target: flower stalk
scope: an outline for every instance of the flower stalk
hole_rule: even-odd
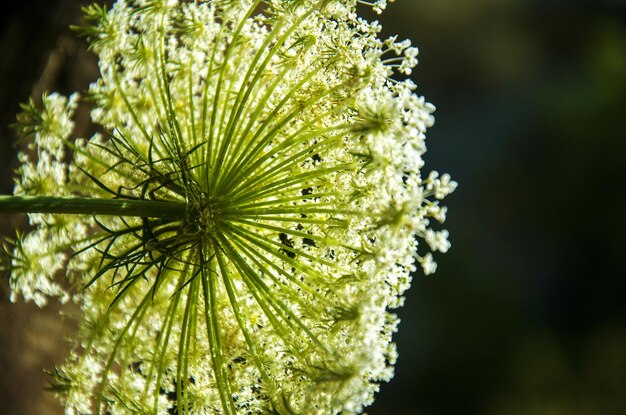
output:
[[[110,199],[90,197],[66,197],[44,196],[18,196],[0,195],[0,214],[33,213],[91,215],[121,216],[132,217],[142,217],[179,220],[184,219],[187,212],[187,203],[176,202],[124,199]]]

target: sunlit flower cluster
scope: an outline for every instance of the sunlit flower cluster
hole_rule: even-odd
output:
[[[82,28],[99,60],[101,76],[85,94],[98,132],[88,140],[72,138],[72,114],[80,98],[50,94],[43,98],[43,110],[27,104],[20,120],[22,134],[32,142],[23,154],[14,192],[19,195],[50,195],[176,202],[185,206],[184,214],[172,217],[145,212],[143,216],[30,214],[34,230],[18,238],[12,251],[11,293],[43,305],[50,295],[77,302],[82,311],[73,354],[53,371],[55,387],[69,414],[356,414],[372,403],[380,382],[391,380],[396,353],[392,337],[399,321],[389,310],[401,305],[416,266],[431,274],[436,267],[430,251],[448,251],[447,231],[432,229],[431,224],[445,221],[446,209],[438,203],[457,186],[447,175],[421,175],[425,130],[433,124],[433,106],[414,93],[415,85],[404,78],[417,63],[417,50],[407,41],[379,40],[380,24],[359,19],[356,12],[362,2],[381,12],[386,1],[326,0],[219,0],[203,2],[120,0],[108,11],[96,5],[85,9],[91,24]]]

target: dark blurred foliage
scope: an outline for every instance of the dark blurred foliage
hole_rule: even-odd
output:
[[[397,311],[402,320],[397,339],[400,355],[394,381],[384,385],[369,415],[616,415],[626,413],[626,251],[626,0],[398,0],[380,17],[386,37],[395,34],[412,39],[420,49],[420,62],[413,75],[419,93],[438,106],[437,123],[428,135],[427,167],[452,174],[461,186],[445,203],[450,207],[447,224],[453,245],[448,255],[438,255],[439,271],[433,276],[416,275],[404,307]],[[81,46],[69,40],[67,26],[79,20],[78,0],[14,2],[0,13],[0,134],[3,194],[11,191],[11,169],[15,167],[11,133],[4,127],[13,120],[18,104],[45,87],[63,92],[84,88],[94,73]],[[31,323],[46,318],[53,325],[55,309],[39,311],[31,305],[7,305],[6,282],[2,283],[0,399],[7,413],[53,413],[26,411],[24,401],[42,400],[45,379],[38,367],[51,367],[53,359],[61,359],[67,347],[61,340],[36,348],[46,330]],[[29,364],[18,363],[39,348],[44,355]],[[13,225],[3,219],[3,233]]]
[[[398,311],[402,321],[397,338],[400,356],[394,381],[384,386],[370,415],[397,414],[433,415],[456,414],[531,415],[626,414],[626,273],[623,266],[626,237],[626,1],[414,0],[394,3],[383,20],[384,30],[412,38],[420,48],[420,62],[414,75],[420,91],[438,107],[436,124],[428,135],[427,167],[450,172],[460,186],[447,202],[450,209],[446,226],[451,232],[452,250],[439,258],[438,272],[432,277],[416,276],[404,308]]]

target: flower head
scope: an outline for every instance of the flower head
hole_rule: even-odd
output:
[[[399,321],[388,310],[400,305],[417,263],[429,274],[436,268],[430,253],[418,254],[418,240],[443,253],[449,248],[446,231],[432,231],[428,219],[445,220],[445,209],[438,202],[457,185],[446,175],[421,177],[424,132],[433,122],[433,106],[414,94],[415,84],[394,79],[396,72],[407,75],[416,64],[417,50],[408,42],[378,40],[379,25],[356,17],[357,3],[371,4],[380,13],[386,1],[324,0],[219,0],[203,2],[120,0],[108,11],[96,5],[85,9],[93,24],[83,29],[99,57],[101,76],[87,92],[94,105],[91,118],[101,131],[88,140],[71,138],[71,115],[78,101],[55,94],[44,96],[42,112],[29,105],[20,120],[24,134],[32,137],[31,152],[22,155],[15,194],[73,196],[174,202],[186,207],[181,215],[95,216],[31,214],[34,230],[18,240],[12,252],[12,292],[42,304],[49,295],[78,301],[83,313],[74,352],[64,364],[54,369],[55,386],[69,413],[158,414],[355,414],[371,403],[380,382],[392,378],[396,353],[391,339]],[[56,281],[64,273],[75,288],[65,289]]]

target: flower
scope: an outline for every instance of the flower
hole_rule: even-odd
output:
[[[64,364],[53,368],[54,387],[69,414],[107,413],[118,414],[357,414],[372,402],[380,382],[391,380],[396,353],[392,338],[399,321],[389,310],[399,306],[418,263],[428,275],[436,268],[431,253],[417,254],[418,240],[425,240],[432,250],[448,251],[447,231],[431,230],[429,217],[443,223],[446,211],[438,202],[457,186],[447,175],[421,177],[424,131],[432,125],[434,107],[416,94],[413,82],[396,80],[395,74],[409,74],[416,63],[417,50],[405,42],[378,40],[379,25],[356,17],[357,3],[369,4],[380,13],[386,1],[324,0],[220,0],[201,2],[118,0],[110,10],[94,5],[84,9],[91,24],[81,29],[99,59],[101,77],[91,85],[86,97],[93,103],[92,120],[100,130],[88,140],[72,138],[72,113],[81,100],[78,96],[44,95],[42,110],[30,103],[18,119],[20,132],[31,141],[29,152],[20,154],[21,165],[15,187],[15,195],[83,197],[146,206],[140,214],[128,215],[94,210],[94,215],[72,215],[69,197],[65,214],[30,213],[33,230],[18,238],[10,253],[12,299],[20,295],[42,306],[50,295],[77,302],[81,306],[80,327],[73,339],[76,348]],[[185,208],[177,214],[153,212],[146,201],[160,201]],[[72,286],[58,282],[63,274]]]

